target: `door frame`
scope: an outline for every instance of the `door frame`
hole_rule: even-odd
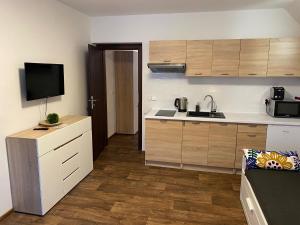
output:
[[[143,52],[142,47],[142,43],[140,42],[135,42],[133,43],[93,43],[93,45],[97,47],[98,50],[102,52],[103,56],[106,50],[137,50],[138,52],[138,101],[139,99],[138,106],[138,150],[142,151],[142,121],[143,117],[142,112],[142,70],[143,72],[142,64],[143,66],[142,57]],[[104,59],[104,68],[101,69],[104,73],[106,79],[105,60],[105,56]],[[107,92],[105,92],[105,100],[107,97]],[[106,116],[106,122],[107,120],[107,114]],[[105,86],[106,88],[106,83]]]

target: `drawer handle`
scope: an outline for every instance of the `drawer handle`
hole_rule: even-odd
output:
[[[67,179],[79,169],[79,168],[78,166],[75,170],[66,177],[62,180],[65,181]]]
[[[296,74],[291,73],[289,74],[285,74],[285,76],[294,76]]]
[[[223,126],[227,126],[229,125],[225,123],[221,123],[218,125]]]
[[[230,74],[226,73],[222,73],[224,74],[219,74],[223,76],[228,76]]]
[[[55,151],[66,145],[75,140],[81,137],[82,136],[84,135],[82,134],[76,137],[61,145],[55,148],[54,147],[54,151]]]
[[[248,135],[248,137],[256,137],[258,135]]]
[[[164,62],[169,63],[167,62],[171,62],[171,60],[164,60]]]
[[[193,122],[191,123],[196,125],[198,124],[201,124],[201,122]]]
[[[248,127],[254,128],[258,126],[256,125],[248,125]]]
[[[251,76],[256,76],[258,74],[253,73],[251,73],[247,75]]]
[[[202,73],[197,73],[194,75],[202,75]]]
[[[78,152],[76,153],[61,163],[64,164],[65,163],[76,156],[76,155],[80,154]]]
[[[254,210],[254,209],[251,199],[248,197],[247,196],[246,201],[249,209],[252,213]]]

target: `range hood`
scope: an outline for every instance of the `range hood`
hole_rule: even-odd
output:
[[[184,73],[186,69],[186,64],[184,63],[175,64],[173,63],[148,63],[148,68],[154,73]]]

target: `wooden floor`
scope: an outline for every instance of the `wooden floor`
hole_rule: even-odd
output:
[[[74,189],[45,216],[41,217],[15,213],[10,214],[4,221],[0,222],[1,225],[69,225],[124,224],[133,225],[137,224],[148,225],[172,224],[177,225],[246,225],[245,219],[239,199],[240,176],[236,175],[219,174],[144,166],[144,154],[137,151],[137,137],[129,136],[114,136],[103,153],[94,165],[95,170]]]

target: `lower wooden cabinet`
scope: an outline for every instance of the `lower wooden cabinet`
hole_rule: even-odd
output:
[[[207,165],[207,160],[209,144],[209,123],[201,122],[184,122],[183,128],[182,149],[182,164],[201,165]]]
[[[261,150],[265,150],[266,146],[267,126],[265,125],[238,125],[237,143],[236,147],[236,151],[235,168],[237,169],[241,169],[242,165],[242,158],[243,154],[242,149],[247,148],[253,148]]]
[[[154,120],[146,120],[146,160],[149,161],[165,162],[170,163],[181,163],[181,156],[182,134],[182,121]]]
[[[246,148],[255,148],[263,150],[266,148],[267,125],[247,124],[219,123],[184,121],[178,121],[156,120],[146,119],[146,162],[173,163],[184,165],[212,167],[231,169],[240,169],[242,164],[242,153],[241,149]]]
[[[237,126],[236,124],[220,123],[210,123],[209,140],[208,162],[208,166],[211,166],[225,168],[234,168],[235,156]]]

